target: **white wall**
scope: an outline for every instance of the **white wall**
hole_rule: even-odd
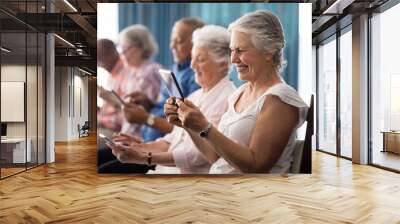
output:
[[[16,81],[25,82],[26,69],[25,65],[2,65],[1,68],[1,81]],[[10,122],[12,123],[7,123],[7,136],[10,137],[25,137],[25,126],[26,126],[24,122]],[[1,110],[7,110],[7,108],[1,108]],[[32,69],[28,67],[28,70]]]
[[[97,6],[98,15],[102,15],[97,17],[97,23],[102,25],[97,27],[97,39],[109,39],[115,42],[118,42],[119,29],[117,25],[118,23],[118,3],[98,3]],[[108,72],[98,66],[97,71],[97,82],[99,86],[106,86],[108,76],[109,76]],[[104,100],[97,96],[97,106],[102,107]]]
[[[119,41],[118,40],[118,36],[119,30],[118,26],[115,25],[118,24],[118,3],[98,3],[97,5],[97,9],[98,15],[102,15],[97,17],[97,24],[101,24],[102,25],[97,27],[97,37],[98,39],[105,38],[112,40],[115,42]]]
[[[30,74],[34,71],[36,74],[36,67],[30,66],[25,67],[25,65],[9,64],[10,65],[1,65],[1,81],[11,81],[26,82],[25,78],[26,74],[26,70]],[[7,122],[7,137],[25,137],[25,130],[26,122]],[[28,104],[36,100],[36,89],[28,88],[27,97],[27,102]],[[28,121],[36,121],[36,113],[27,113]],[[7,110],[10,108],[1,108],[1,110]],[[36,85],[36,81],[30,84]],[[29,125],[28,128],[32,128],[32,125]],[[28,129],[28,138],[30,133]],[[34,105],[30,105],[36,107],[36,103]],[[31,94],[30,90],[34,91]],[[32,80],[29,81],[32,82]],[[36,125],[35,128],[36,130]]]
[[[74,83],[73,81],[74,90],[72,93],[71,99],[75,99],[74,100],[73,104],[71,101],[71,106],[74,105],[73,109],[72,107],[71,134],[72,138],[78,138],[79,133],[78,132],[78,123],[81,127],[83,125],[85,121],[88,121],[88,78],[86,77],[81,77],[82,73],[75,69],[74,72]],[[79,72],[78,74],[76,73]]]
[[[311,29],[312,27],[311,20],[312,22],[311,15],[311,3],[303,3],[299,5],[299,66],[299,85],[298,90],[301,97],[308,103],[310,98],[311,94],[315,94],[315,83],[313,83],[312,58],[312,33]]]
[[[68,87],[69,83],[68,78],[69,78],[68,73],[68,67],[56,67],[55,70],[55,141],[68,141],[68,115],[69,117],[68,110],[68,102],[69,98],[68,93]]]
[[[25,101],[21,103],[24,104],[19,110],[24,115],[26,111],[26,120],[21,122],[7,122],[7,137],[12,138],[24,138],[25,134],[32,144],[30,146],[31,150],[32,160],[36,162],[36,158],[38,158],[40,163],[44,163],[44,154],[45,147],[44,136],[45,132],[44,127],[45,123],[44,116],[44,107],[45,93],[43,80],[44,76],[41,65],[37,67],[29,65],[28,66],[17,64],[3,64],[1,67],[1,71],[2,81],[21,82],[26,82],[26,108],[25,106]],[[2,112],[11,113],[16,113],[10,106],[1,108]],[[22,95],[25,90],[19,90]],[[8,95],[2,95],[2,99]],[[4,93],[4,89],[2,89],[2,93]],[[37,153],[40,155],[37,157]]]
[[[55,141],[68,141],[78,138],[78,124],[82,126],[88,119],[88,78],[82,76],[83,74],[77,69],[69,67],[56,67],[56,80],[55,84],[56,88],[55,95],[55,121],[56,126]],[[80,105],[82,110],[81,114],[79,109]]]

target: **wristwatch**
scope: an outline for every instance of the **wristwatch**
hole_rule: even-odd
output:
[[[147,157],[147,165],[150,166],[152,165],[152,152],[148,152]]]
[[[155,116],[153,114],[149,114],[148,119],[147,117],[146,124],[149,126],[153,126],[155,123]]]
[[[208,124],[204,130],[203,128],[202,132],[201,130],[199,134],[200,134],[200,137],[204,138],[208,136],[209,133],[212,126],[211,122],[210,124],[209,122]]]

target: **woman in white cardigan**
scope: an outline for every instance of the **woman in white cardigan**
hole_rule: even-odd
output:
[[[191,67],[195,72],[195,79],[197,84],[201,87],[186,98],[195,104],[209,122],[217,126],[222,116],[226,111],[228,106],[228,97],[237,89],[229,79],[228,75],[230,68],[230,56],[231,52],[229,48],[230,36],[226,28],[213,25],[208,25],[194,31],[193,36],[193,42]],[[116,147],[111,146],[113,153],[121,162],[126,163],[146,164],[151,165],[157,164],[155,172],[149,172],[159,174],[163,173],[202,174],[208,173],[211,164],[208,161],[197,148],[186,131],[179,127],[174,127],[171,133],[152,142],[140,143],[129,142],[130,146],[117,145]]]

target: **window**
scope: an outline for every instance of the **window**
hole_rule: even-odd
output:
[[[400,105],[399,101],[400,91],[400,64],[398,60],[398,52],[400,52],[400,45],[397,43],[400,38],[400,34],[395,27],[398,27],[398,21],[400,21],[400,6],[399,4],[379,14],[375,14],[371,19],[371,48],[371,69],[371,109],[370,113],[371,127],[370,131],[372,144],[371,159],[372,164],[381,166],[396,170],[400,170],[400,149],[400,136]]]
[[[0,146],[0,178],[4,178],[11,175],[18,173],[45,163],[45,70],[45,62],[46,56],[45,47],[46,41],[45,34],[2,12],[0,12],[0,17],[5,21],[9,21],[9,23],[3,23],[0,32],[0,43],[1,47],[0,68],[1,72],[0,81],[1,102],[0,109],[2,116],[1,120],[2,132],[2,138]],[[36,1],[34,2],[19,2],[18,6],[21,8],[21,17],[25,13],[40,13],[43,9],[39,6],[44,5],[45,1]],[[11,106],[17,110],[10,110]]]
[[[349,28],[350,30],[344,33],[340,37],[340,155],[345,157],[352,158],[352,38],[351,25]]]
[[[319,45],[318,52],[318,124],[318,143],[317,148],[320,150],[332,153],[336,153],[336,83],[336,40],[334,35],[325,43]]]

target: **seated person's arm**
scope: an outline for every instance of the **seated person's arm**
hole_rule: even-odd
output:
[[[238,144],[227,137],[220,132],[214,127],[211,128],[207,140],[218,155],[222,156],[229,164],[237,168],[243,172],[268,172],[278,160],[282,153],[298,121],[298,110],[297,108],[284,103],[276,96],[267,96],[263,107],[257,119],[250,142],[249,147],[243,146]],[[194,125],[190,125],[188,119],[187,124],[193,131],[198,132],[202,129],[198,127],[206,127],[207,121],[201,121]],[[184,105],[183,109],[181,105],[179,106],[184,110],[188,110]]]
[[[175,164],[172,153],[168,152],[169,146],[170,144],[166,141],[162,140],[158,140],[153,142],[143,144],[143,148],[138,147],[143,153],[147,155],[149,153],[147,152],[152,152],[152,164],[155,164],[169,166],[175,166]],[[143,159],[144,158],[139,158],[141,164],[148,164],[148,160],[147,156]]]
[[[132,145],[136,145],[138,150],[145,152],[167,152],[170,144],[169,142],[162,139],[158,139],[158,140],[146,143],[143,143],[141,138],[137,136],[129,134],[124,133],[120,133],[120,134],[114,137],[113,136],[113,141],[117,143],[121,143],[127,146]]]
[[[136,104],[141,105],[147,110],[145,111],[150,111],[153,106],[154,108],[154,104],[153,102],[147,95],[143,93],[138,91],[135,91],[125,96],[124,98],[129,98],[129,102]]]
[[[193,144],[188,144],[187,140],[180,141],[179,146],[175,144],[176,150],[170,150],[170,141],[176,138],[181,138],[180,129],[174,129],[174,132],[164,137],[153,142],[143,144],[138,138],[131,135],[121,134],[113,139],[115,140],[113,141],[125,143],[125,145],[109,146],[113,151],[113,153],[121,162],[143,164],[149,164],[148,155],[150,151],[152,154],[151,164],[158,164],[168,166],[176,166],[180,168],[184,168],[189,169],[194,166],[200,166],[207,163],[202,154],[197,150]],[[127,141],[128,137],[131,141]]]
[[[199,133],[197,133],[189,129],[186,129],[186,130],[189,134],[193,142],[196,146],[198,150],[202,153],[205,159],[211,164],[212,164],[218,160],[219,158],[219,156],[215,151],[212,144],[211,144],[205,139],[199,136]]]
[[[152,142],[146,143],[144,143],[144,148],[142,148],[143,153],[144,152],[148,152],[157,153],[167,152],[170,144],[166,141],[162,140],[157,140]]]
[[[211,164],[215,162],[219,157],[212,148],[213,146],[209,144],[206,140],[200,137],[199,134],[195,132],[190,129],[185,129],[189,134],[192,140],[196,147],[202,154],[205,159]],[[169,99],[168,99],[164,105],[164,111],[166,115],[169,122],[179,127],[182,127],[182,123],[179,119],[177,112],[178,108],[174,103],[175,99],[171,98]],[[213,121],[211,122],[215,125],[219,122],[219,118],[218,120]],[[220,116],[217,117],[220,118]]]
[[[139,106],[132,103],[127,103],[124,108],[124,114],[127,121],[131,123],[142,124],[147,124],[147,121],[150,115],[142,106]],[[166,119],[161,117],[154,117],[154,122],[155,123],[150,126],[152,127],[159,130],[164,133],[169,133],[173,130],[173,125],[169,123],[168,123]]]
[[[121,145],[123,144],[113,145],[107,144],[112,150],[113,155],[122,163],[147,164],[148,164],[148,153],[152,151],[151,164],[157,164],[169,166],[174,166],[175,164],[173,157],[171,152],[167,152],[169,144],[162,140],[157,142],[142,144],[132,144],[129,146]],[[164,147],[167,146],[167,148]]]
[[[173,125],[169,123],[168,122],[165,118],[161,117],[155,117],[154,119],[154,123],[151,127],[159,130],[164,133],[170,133],[172,130],[173,129]]]
[[[156,153],[152,154],[152,164],[162,165],[167,166],[175,166],[175,162],[174,161],[172,152],[165,152],[161,153]]]

